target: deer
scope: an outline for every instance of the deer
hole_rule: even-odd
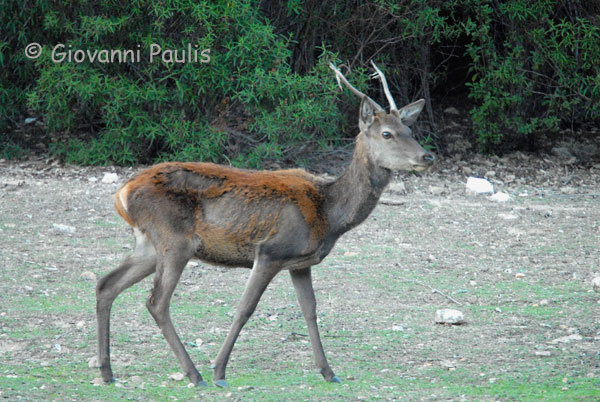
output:
[[[218,266],[251,268],[250,274],[227,336],[212,366],[214,385],[226,388],[226,367],[238,335],[254,311],[265,289],[280,271],[288,270],[307,327],[315,364],[326,382],[341,382],[330,366],[324,352],[317,325],[316,302],[310,270],[327,256],[341,236],[364,221],[375,207],[382,193],[396,171],[426,171],[434,163],[434,155],[424,149],[411,134],[410,128],[424,107],[423,98],[398,109],[390,92],[384,74],[372,63],[390,105],[389,112],[353,86],[335,65],[329,64],[342,91],[342,83],[361,100],[358,119],[359,130],[350,164],[338,178],[325,178],[311,174],[301,169],[273,170],[247,170],[209,163],[181,162],[167,162],[155,165],[140,172],[126,182],[115,195],[115,210],[131,226],[135,239],[133,251],[120,265],[97,282],[96,302],[98,351],[97,360],[104,383],[114,382],[110,359],[110,313],[113,302],[121,292],[154,273],[153,284],[146,306],[191,383],[197,386],[208,386],[195,366],[175,330],[170,315],[170,301],[183,270],[191,258]]]

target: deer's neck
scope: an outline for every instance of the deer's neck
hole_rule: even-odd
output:
[[[364,221],[375,207],[383,191],[391,179],[391,171],[377,166],[368,158],[367,146],[362,133],[358,136],[352,161],[345,173],[327,188],[325,209],[329,224],[329,231],[335,238]]]

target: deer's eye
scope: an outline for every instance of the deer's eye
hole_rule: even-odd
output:
[[[388,131],[384,131],[382,134],[383,138],[386,139],[390,139],[392,138],[392,134]]]

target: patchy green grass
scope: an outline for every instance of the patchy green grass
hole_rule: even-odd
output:
[[[0,255],[0,399],[36,401],[172,400],[243,401],[351,400],[580,401],[600,400],[600,356],[598,352],[598,293],[592,292],[588,281],[598,264],[597,246],[600,234],[591,222],[600,222],[600,200],[586,199],[584,205],[573,205],[580,200],[517,198],[514,204],[496,205],[483,198],[464,198],[461,187],[448,201],[445,196],[432,201],[430,195],[407,194],[401,207],[380,206],[366,223],[342,238],[330,256],[313,270],[320,329],[327,357],[343,384],[326,384],[313,365],[309,337],[287,272],[282,272],[267,289],[256,311],[240,335],[227,368],[228,389],[187,387],[187,381],[170,380],[169,376],[180,371],[177,361],[144,305],[153,281],[150,277],[122,293],[112,307],[111,348],[116,384],[96,386],[90,382],[99,376],[98,369],[88,367],[88,360],[96,354],[95,283],[81,277],[82,271],[91,271],[100,277],[118,266],[134,242],[125,225],[111,213],[113,188],[98,185],[98,197],[88,197],[83,190],[89,183],[54,181],[51,185],[83,186],[70,202],[82,207],[64,212],[61,222],[77,222],[82,211],[100,211],[82,224],[73,236],[50,230],[55,210],[63,211],[64,199],[40,193],[29,195],[36,206],[25,211],[35,217],[23,220],[21,190],[5,193],[0,228],[4,243]],[[201,265],[185,269],[170,306],[174,325],[201,374],[211,383],[210,366],[226,336],[250,270],[228,270]],[[464,312],[467,324],[459,326],[436,325],[432,320],[438,308],[456,308]],[[520,219],[506,224],[495,218],[498,212],[519,214]],[[555,210],[549,219],[540,212],[539,205]],[[555,340],[578,334],[582,339],[560,342]]]

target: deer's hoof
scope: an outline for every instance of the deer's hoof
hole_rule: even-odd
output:
[[[328,382],[333,383],[341,383],[341,381],[338,377],[334,375],[331,379],[328,380]]]
[[[225,379],[221,379],[214,382],[214,384],[218,387],[223,388],[228,387],[228,385]]]

